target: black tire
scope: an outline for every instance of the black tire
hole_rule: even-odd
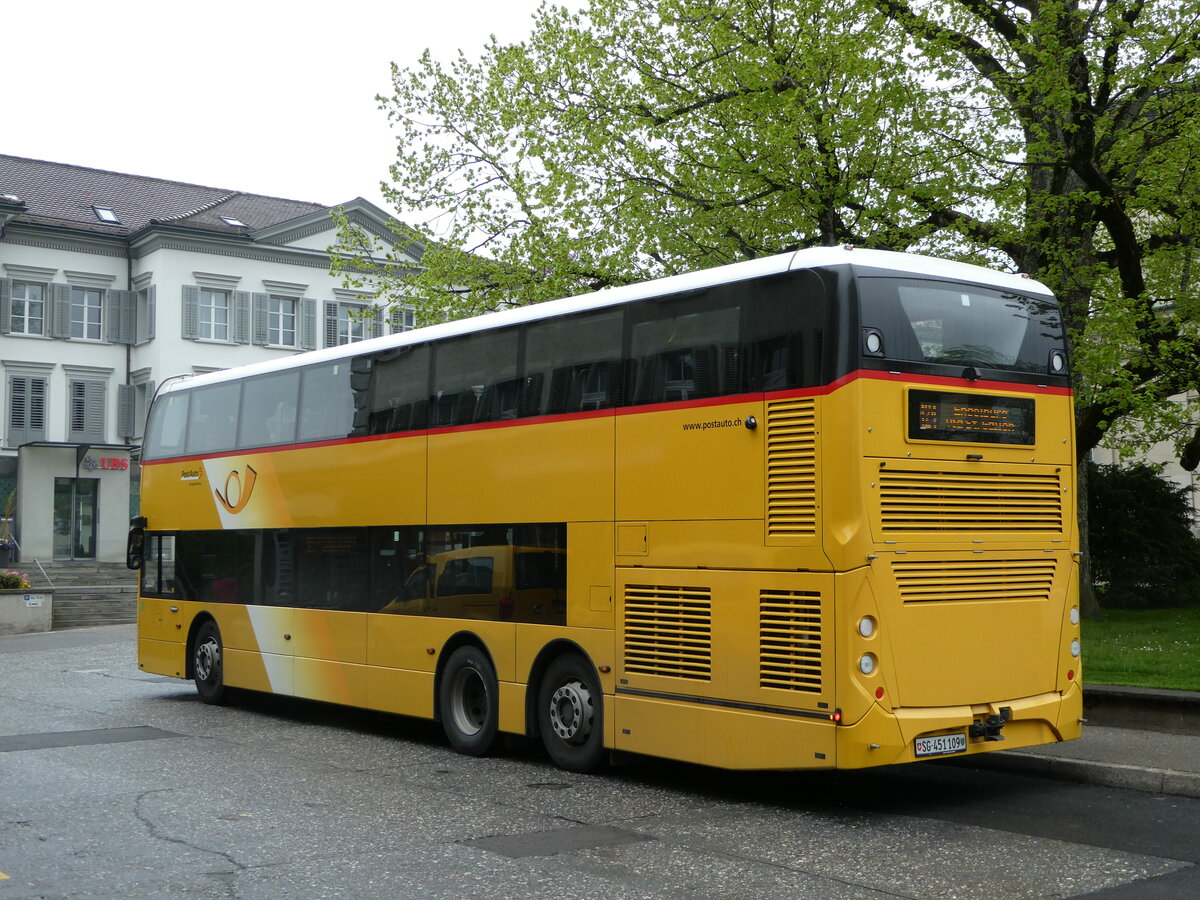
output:
[[[438,693],[439,707],[443,729],[450,743],[458,752],[472,756],[483,756],[490,752],[496,744],[498,727],[498,682],[493,665],[485,653],[476,646],[463,646],[453,651],[447,661],[440,680]]]
[[[554,763],[561,768],[580,773],[595,771],[601,767],[605,759],[603,736],[603,695],[598,676],[589,662],[578,654],[570,653],[559,657],[550,664],[541,682],[538,698],[538,724],[543,744]]]
[[[227,691],[223,678],[223,648],[219,630],[215,622],[209,620],[202,624],[198,630],[192,648],[192,661],[193,679],[200,698],[206,703],[216,705],[224,704],[227,699]]]

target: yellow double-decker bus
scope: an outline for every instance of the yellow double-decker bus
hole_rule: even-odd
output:
[[[142,511],[131,527],[130,566],[139,567],[138,664],[145,671],[194,680],[202,699],[219,704],[234,687],[440,720],[451,745],[468,755],[489,752],[503,732],[540,738],[556,765],[586,772],[619,750],[735,769],[857,768],[1077,738],[1081,712],[1072,402],[1059,308],[1047,288],[1029,279],[920,256],[846,248],[817,248],[483,316],[175,382],[161,390],[150,412],[142,464]]]

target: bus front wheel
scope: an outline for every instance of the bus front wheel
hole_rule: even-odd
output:
[[[473,756],[486,755],[496,743],[498,724],[498,683],[494,668],[487,656],[476,646],[464,646],[455,650],[448,659],[439,685],[439,705],[444,731],[450,743],[458,752]]]
[[[196,635],[192,653],[193,679],[200,698],[206,703],[217,705],[225,703],[227,693],[223,678],[223,649],[219,630],[215,622],[208,620],[201,625]]]
[[[546,749],[553,762],[561,768],[577,772],[590,772],[600,767],[603,759],[603,697],[598,678],[590,664],[579,655],[572,653],[557,658],[549,666],[541,683],[538,704],[538,718],[539,730]]]

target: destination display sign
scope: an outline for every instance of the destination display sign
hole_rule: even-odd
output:
[[[909,438],[915,440],[949,441],[975,443],[1030,445],[1035,444],[1035,403],[1033,399],[925,390],[911,390],[909,394],[908,425]]]

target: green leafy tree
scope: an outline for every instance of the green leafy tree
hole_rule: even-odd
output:
[[[1188,462],[1200,457],[1196,411],[1167,399],[1200,384],[1197,289],[1191,274],[1200,218],[1200,0],[853,0],[841,5],[802,0],[592,0],[581,14],[544,5],[525,43],[487,46],[476,61],[463,55],[445,64],[427,55],[409,69],[394,68],[392,95],[380,99],[398,134],[389,198],[401,210],[432,211],[422,272],[392,286],[428,322],[816,244],[842,243],[930,252],[1017,269],[1050,284],[1063,302],[1073,348],[1080,460],[1109,433],[1132,447],[1172,437]],[[376,276],[386,272],[389,259],[347,226],[345,271]]]

